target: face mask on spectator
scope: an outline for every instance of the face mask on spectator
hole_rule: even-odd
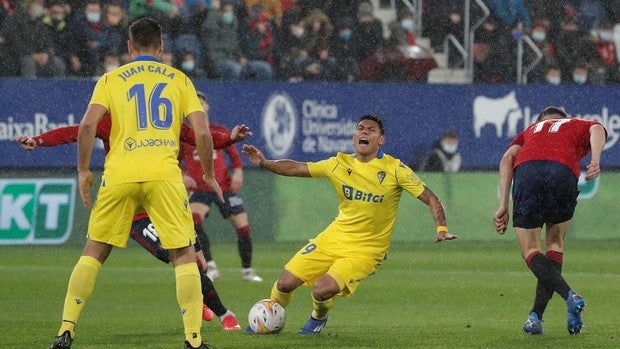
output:
[[[573,74],[573,81],[578,84],[585,84],[587,80],[587,75],[579,74]]]
[[[292,32],[294,36],[299,38],[303,36],[305,32],[304,28],[300,26],[295,26]]]
[[[92,13],[88,12],[87,14],[86,12],[86,18],[89,23],[97,23],[99,22],[101,17],[100,13]]]
[[[547,82],[551,85],[560,85],[561,81],[561,78],[558,76],[550,76],[546,77]]]
[[[612,41],[613,36],[612,33],[608,32],[600,32],[599,35],[600,39],[604,41]]]
[[[190,71],[194,70],[195,66],[195,62],[193,61],[185,61],[183,62],[182,62],[181,66],[184,71]]]
[[[340,33],[340,38],[341,38],[346,41],[348,41],[351,37],[352,34],[351,31],[347,30]]]
[[[413,20],[409,19],[405,19],[401,21],[401,27],[406,30],[412,32],[414,29],[414,24]]]
[[[32,8],[32,11],[35,17],[38,18],[42,17],[44,14],[44,7],[38,4],[34,4]]]
[[[232,23],[234,19],[234,15],[232,12],[228,11],[222,14],[222,19],[225,24],[230,24]]]
[[[446,145],[442,145],[442,150],[447,154],[455,154],[457,150],[457,145],[449,144],[444,144]]]
[[[532,34],[532,38],[536,41],[544,41],[546,37],[546,33],[541,31],[533,31]]]
[[[111,71],[119,67],[119,65],[114,64],[112,65],[106,65],[104,68],[106,73]]]

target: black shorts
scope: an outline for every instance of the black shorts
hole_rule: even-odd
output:
[[[212,203],[216,203],[221,214],[223,218],[227,219],[228,217],[239,214],[245,212],[243,201],[241,197],[235,193],[231,192],[223,192],[224,202],[219,202],[216,194],[212,192],[193,192],[190,197],[190,203],[195,202],[201,203],[211,207]]]
[[[577,182],[578,180],[570,169],[561,163],[550,161],[528,161],[518,166],[514,171],[512,192],[513,200],[513,227],[529,229],[541,227],[545,224],[555,224],[567,221],[573,218],[579,192]]]

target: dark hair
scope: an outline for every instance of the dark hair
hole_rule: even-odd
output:
[[[540,113],[536,121],[538,122],[542,120],[544,116],[553,115],[559,115],[563,118],[564,118],[568,117],[565,111],[557,107],[547,107]]]
[[[384,120],[380,116],[372,114],[368,114],[361,116],[358,121],[358,123],[364,120],[370,120],[376,122],[379,126],[380,132],[383,136],[385,132],[384,127]]]
[[[454,139],[458,140],[458,136],[457,132],[450,130],[446,130],[448,131],[444,131],[441,138],[443,139],[447,138]]]
[[[129,27],[129,39],[137,49],[155,49],[160,47],[162,38],[162,28],[155,20],[147,17],[138,20]]]

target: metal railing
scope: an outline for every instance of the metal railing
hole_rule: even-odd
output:
[[[527,84],[527,79],[528,73],[532,71],[535,66],[539,64],[542,59],[543,54],[540,50],[528,35],[522,35],[519,39],[517,43],[517,83],[522,85]],[[523,68],[524,48],[524,42],[533,50],[536,55],[536,59],[527,66]]]

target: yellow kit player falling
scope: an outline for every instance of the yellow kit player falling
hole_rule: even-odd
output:
[[[306,163],[289,160],[269,160],[254,146],[244,144],[243,151],[253,164],[280,175],[301,177],[328,178],[339,198],[339,213],[333,222],[322,232],[296,253],[289,261],[271,291],[271,300],[285,306],[289,303],[295,290],[303,284],[312,287],[313,310],[309,320],[300,330],[301,334],[319,334],[327,322],[328,312],[333,306],[337,295],[345,297],[353,293],[361,281],[374,273],[381,263],[389,247],[402,191],[406,191],[428,205],[437,227],[435,242],[454,239],[458,237],[448,232],[444,208],[438,198],[413,171],[399,160],[384,153],[380,148],[385,142],[383,119],[374,115],[365,115],[360,118],[353,136],[355,154],[340,154],[316,163]]]

